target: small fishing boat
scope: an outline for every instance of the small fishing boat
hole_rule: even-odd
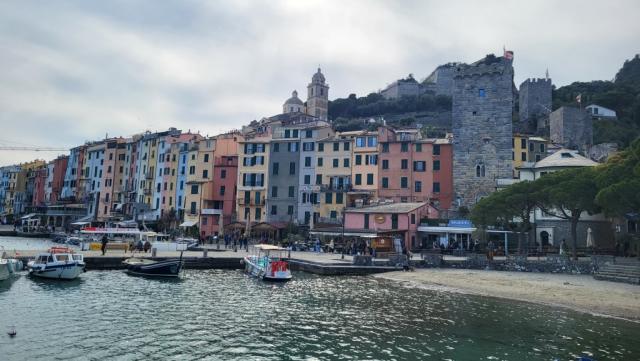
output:
[[[150,277],[166,277],[181,278],[184,274],[184,263],[181,256],[179,259],[173,259],[157,261],[155,260],[139,258],[129,258],[122,262],[126,265],[126,272],[131,275]]]
[[[38,254],[35,260],[28,263],[28,268],[31,275],[39,277],[54,279],[62,279],[69,280],[77,278],[85,269],[86,266],[83,259],[83,255],[74,253],[72,249],[65,247],[51,247],[48,252]]]
[[[5,280],[23,269],[23,263],[20,259],[8,258],[6,253],[3,248],[0,247],[2,249],[2,253],[0,255],[0,281]]]
[[[45,227],[41,225],[40,218],[34,213],[21,217],[21,225],[16,228],[16,235],[20,237],[41,238],[48,238],[52,233]]]
[[[292,275],[287,261],[285,255],[287,249],[272,245],[261,244],[253,247],[257,254],[245,256],[243,260],[245,268],[245,272],[250,275],[266,281],[285,282],[292,279]]]
[[[7,332],[10,337],[14,337],[18,334],[17,333],[15,326],[11,326],[9,329],[9,331]]]

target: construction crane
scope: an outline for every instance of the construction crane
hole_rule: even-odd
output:
[[[42,147],[20,146],[1,146],[0,144],[0,151],[25,151],[46,152],[50,152],[67,151],[70,149],[64,148],[46,147]]]

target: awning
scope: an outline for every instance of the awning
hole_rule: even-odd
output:
[[[85,225],[90,224],[90,222],[86,222],[79,221],[75,222],[74,222],[69,225],[76,226],[81,226]]]
[[[418,229],[419,232],[441,233],[462,234],[470,234],[474,232],[478,228],[456,227],[452,227],[430,226],[419,226]]]
[[[313,235],[319,235],[336,236],[340,236],[344,235],[345,236],[354,237],[373,238],[377,236],[377,234],[373,233],[365,233],[345,232],[343,233],[339,231],[325,231],[313,230],[309,232],[309,233]]]
[[[33,217],[37,215],[35,213],[31,213],[29,214],[28,214],[24,216],[21,217],[21,219],[28,219]]]
[[[80,218],[74,221],[77,222],[91,222],[93,219],[93,215],[89,215]]]
[[[197,224],[199,222],[195,221],[186,221],[181,224],[180,223],[180,227],[191,227]]]

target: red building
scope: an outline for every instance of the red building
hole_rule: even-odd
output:
[[[214,157],[213,177],[213,181],[205,183],[204,188],[203,206],[201,213],[200,231],[202,236],[206,237],[221,234],[220,227],[225,225],[231,223],[233,215],[235,211],[235,206],[238,163],[238,155],[226,155]]]
[[[45,193],[46,189],[47,175],[47,167],[45,166],[40,168],[34,169],[31,174],[34,179],[34,185],[32,203],[33,206],[41,206],[45,204],[46,197]]]
[[[381,127],[378,132],[380,152],[378,164],[378,198],[383,199],[391,199],[395,202],[428,202],[440,210],[448,210],[451,206],[453,194],[452,161],[452,146],[450,138],[440,139],[422,139],[417,129],[397,130],[387,127]]]
[[[55,204],[59,201],[64,183],[65,175],[68,163],[68,156],[61,156],[52,161],[53,163],[53,174],[51,178],[51,187],[50,204]]]

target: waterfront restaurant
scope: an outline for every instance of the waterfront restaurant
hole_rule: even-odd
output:
[[[410,249],[416,244],[417,240],[418,225],[423,218],[438,218],[438,211],[426,202],[420,202],[418,203],[387,203],[368,205],[360,207],[348,208],[344,209],[344,233],[345,237],[356,238],[361,238],[369,240],[378,237],[384,237],[399,238],[403,240],[406,248]],[[311,234],[320,236],[324,235],[333,236],[340,236],[343,230],[334,227],[329,229],[314,229]]]
[[[421,225],[417,228],[421,235],[420,244],[417,248],[422,249],[432,249],[435,241],[443,248],[448,248],[455,243],[461,244],[463,243],[468,245],[471,240],[471,235],[477,229],[472,225],[471,221],[462,219],[463,220],[449,220],[448,224],[436,226],[425,225]]]

